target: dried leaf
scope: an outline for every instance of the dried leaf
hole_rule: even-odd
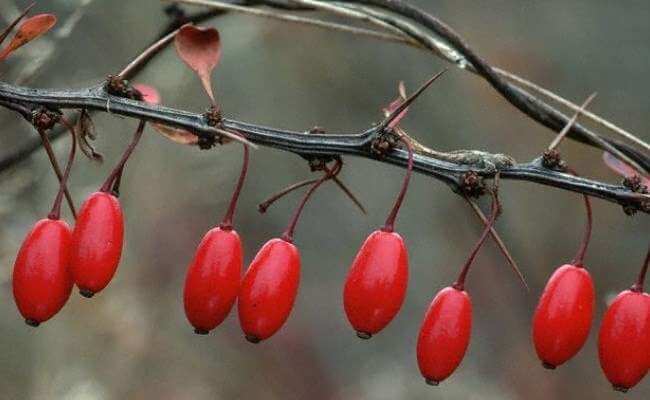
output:
[[[176,128],[161,124],[157,123],[151,123],[151,125],[154,129],[167,138],[179,144],[194,145],[198,144],[198,136],[184,129]]]
[[[639,174],[636,170],[627,164],[617,158],[608,152],[603,152],[603,160],[606,165],[612,170],[620,175],[624,177],[631,177]],[[642,184],[650,188],[650,179],[646,176],[641,176]]]
[[[211,83],[211,72],[217,65],[221,57],[220,37],[218,31],[213,28],[203,28],[190,25],[184,25],[175,36],[175,45],[178,55],[185,63],[189,67],[197,74],[207,94],[210,98],[213,104],[216,105]]]
[[[103,160],[103,155],[96,151],[93,145],[88,140],[94,141],[96,138],[96,133],[94,123],[90,115],[86,109],[82,109],[78,120],[76,126],[75,130],[78,136],[79,147],[86,156],[93,161],[102,162]]]
[[[161,97],[157,89],[152,86],[144,84],[133,84],[134,88],[139,91],[142,95],[145,102],[149,104],[153,104],[158,105],[161,101]]]
[[[0,61],[4,60],[13,52],[17,49],[47,32],[56,24],[57,18],[52,14],[39,14],[25,20],[18,28],[14,36],[10,42],[0,53]]]
[[[398,97],[393,101],[385,108],[383,110],[385,117],[388,117],[393,111],[397,110],[400,105],[405,101],[407,97],[404,82],[400,81],[398,88]],[[408,112],[409,108],[407,107],[396,117],[388,124],[388,128],[394,129],[405,116]]]

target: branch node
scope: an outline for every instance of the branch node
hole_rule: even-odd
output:
[[[382,129],[378,134],[372,141],[370,145],[370,149],[372,154],[378,159],[382,159],[395,148],[398,144],[400,139],[392,130]]]
[[[33,110],[32,109],[31,122],[36,129],[43,132],[47,131],[53,128],[60,120],[62,116],[62,112],[57,109],[50,109],[43,106],[39,106]]]
[[[631,176],[625,177],[622,181],[623,186],[624,186],[633,192],[637,193],[648,194],[648,187],[642,183],[644,182],[639,175],[637,174]]]
[[[106,80],[105,89],[109,94],[115,96],[139,101],[143,101],[143,96],[141,92],[133,87],[128,80],[125,79],[120,76],[108,75]]]
[[[478,198],[484,194],[486,189],[485,185],[484,180],[477,172],[473,171],[468,171],[461,175],[458,186],[459,191],[464,195],[471,198]]]
[[[561,155],[559,151],[554,149],[550,149],[545,151],[542,156],[541,162],[543,167],[556,171],[565,172],[567,167],[566,162],[562,160]]]

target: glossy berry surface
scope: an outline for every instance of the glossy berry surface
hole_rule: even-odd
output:
[[[222,229],[217,227],[206,233],[196,250],[195,255],[187,271],[184,290],[184,306],[186,317],[198,333],[206,333],[218,326],[230,313],[238,294],[242,270],[242,248],[240,238],[236,231],[229,229]]]
[[[548,281],[541,297],[534,315],[532,336],[537,354],[545,367],[552,369],[564,363],[574,356],[581,348],[587,339],[593,318],[594,302],[594,287],[591,277],[586,269],[572,265],[566,264],[557,269]]]
[[[345,283],[343,296],[345,311],[348,319],[360,338],[368,338],[377,333],[387,326],[400,310],[404,300],[408,283],[408,256],[406,247],[400,235],[394,232],[388,232],[377,230],[370,235],[363,244],[351,266]]]
[[[52,317],[63,307],[70,295],[72,287],[72,281],[69,271],[70,248],[72,231],[63,220],[42,219],[36,223],[23,242],[15,261],[12,281],[14,298],[19,311],[29,325],[36,326]]]
[[[417,358],[420,372],[429,384],[436,385],[454,372],[461,362],[466,352],[470,341],[472,321],[472,305],[470,297],[466,291],[456,289],[452,287],[446,287],[438,293],[432,301],[427,311],[419,333],[417,345]]]
[[[600,364],[607,378],[616,390],[626,391],[641,381],[650,367],[650,294],[628,290],[619,294],[608,308],[603,319],[599,334],[598,345]]]
[[[287,319],[293,307],[298,289],[300,277],[300,256],[297,247],[291,243],[282,239],[271,239],[259,251],[246,272],[241,285],[238,303],[238,311],[241,328],[250,342],[258,342],[271,336],[280,329]]]
[[[89,196],[80,209],[73,233],[73,240],[71,260],[71,270],[74,281],[83,296],[89,297],[105,288],[116,272],[122,252],[124,229],[123,216],[119,200],[110,193],[102,192],[95,192]]]

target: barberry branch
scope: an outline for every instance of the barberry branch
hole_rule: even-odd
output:
[[[481,157],[455,162],[443,161],[424,153],[415,153],[414,158],[414,170],[431,176],[446,183],[455,191],[460,193],[463,175],[471,171],[483,178],[490,178],[500,171],[502,179],[529,181],[601,198],[628,208],[650,213],[650,195],[634,192],[626,187],[574,176],[545,168],[539,158],[527,163],[493,163],[489,160],[504,159],[500,156],[476,151]],[[205,139],[214,141],[219,135],[218,131],[206,121],[204,115],[115,96],[108,94],[103,85],[79,89],[33,89],[0,82],[0,105],[16,110],[31,110],[41,107],[56,109],[86,109],[104,112],[185,129]],[[377,155],[372,150],[372,144],[384,131],[380,124],[360,133],[346,134],[342,133],[320,134],[282,130],[224,118],[221,123],[224,129],[237,132],[253,143],[302,155],[353,155],[377,160]],[[407,151],[394,149],[379,161],[403,167],[407,166]]]

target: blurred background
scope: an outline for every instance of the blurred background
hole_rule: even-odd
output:
[[[454,399],[618,399],[599,369],[596,347],[597,329],[608,300],[633,282],[646,251],[650,232],[647,215],[627,216],[613,204],[594,199],[594,235],[586,260],[597,287],[597,312],[591,337],[577,357],[554,372],[542,369],[529,339],[532,312],[546,280],[556,267],[573,259],[585,222],[582,200],[574,193],[524,182],[502,181],[503,215],[496,225],[527,278],[531,291],[524,290],[489,239],[467,280],[475,311],[472,342],[460,369],[438,388],[426,386],[417,369],[415,346],[419,326],[432,295],[453,281],[482,227],[467,205],[444,184],[422,175],[415,176],[397,224],[411,252],[409,292],[401,312],[388,328],[368,342],[358,340],[349,326],[342,308],[342,286],[349,264],[367,234],[382,224],[403,178],[403,171],[368,160],[348,157],[341,176],[369,209],[364,217],[334,185],[325,185],[307,206],[295,236],[304,262],[300,290],[294,311],[282,331],[257,346],[244,341],[235,312],[209,336],[195,336],[185,318],[181,301],[185,270],[202,235],[222,218],[240,167],[242,150],[237,144],[204,151],[175,144],[149,129],[128,164],[121,188],[126,221],[125,251],[116,277],[105,291],[89,301],[74,292],[64,310],[37,330],[24,325],[11,294],[11,267],[21,242],[33,223],[47,214],[58,185],[42,150],[0,177],[0,399],[378,399],[427,398]],[[222,33],[223,57],[213,81],[227,117],[277,127],[304,131],[317,124],[332,132],[359,132],[381,118],[381,108],[394,98],[400,79],[411,90],[447,64],[427,53],[371,39],[233,14],[210,21]],[[590,108],[648,141],[650,4],[646,1],[435,1],[412,1],[448,22],[486,59],[579,102],[596,90],[600,95]],[[59,29],[19,51],[2,69],[2,80],[37,87],[85,87],[122,68],[152,40],[168,20],[159,1],[41,0],[34,11],[57,13]],[[423,143],[438,150],[470,148],[510,154],[522,162],[537,157],[554,135],[513,108],[480,79],[454,68],[415,104],[401,126]],[[264,148],[252,153],[251,169],[236,217],[236,226],[244,242],[246,263],[266,240],[281,233],[299,197],[292,195],[260,216],[255,205],[280,187],[311,176],[305,161],[295,155]],[[107,160],[101,165],[79,156],[69,185],[78,204],[97,189],[130,139],[137,122],[105,114],[96,114],[97,147]],[[169,48],[134,80],[158,87],[166,105],[201,112],[208,103],[196,79]],[[582,174],[614,183],[620,179],[604,167],[600,151],[567,141],[560,147],[565,158]],[[0,156],[35,133],[18,115],[0,108]],[[0,5],[2,26],[30,1],[3,0]],[[649,378],[625,396],[629,399],[650,399]],[[60,158],[67,154],[68,139],[55,143]]]

